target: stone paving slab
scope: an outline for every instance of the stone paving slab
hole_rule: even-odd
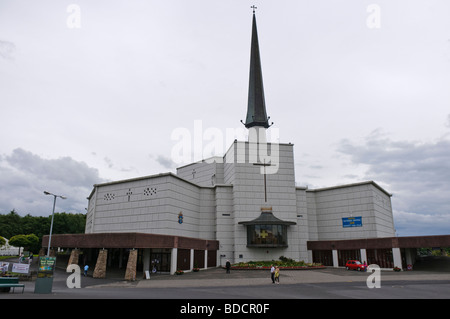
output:
[[[148,280],[144,279],[133,282],[122,281],[103,285],[95,285],[90,287],[94,288],[104,286],[112,287],[133,288],[164,288],[187,287],[253,286],[271,284],[270,272],[262,270],[235,270],[228,274],[222,268],[214,268],[196,272],[192,272],[181,275],[154,275]],[[343,282],[365,282],[372,273],[368,272],[347,271],[341,268],[329,268],[317,270],[290,270],[282,271],[280,277],[280,284],[322,283]],[[450,272],[444,272],[440,273],[432,272],[405,272],[381,271],[381,280],[397,281],[444,280],[450,280]]]

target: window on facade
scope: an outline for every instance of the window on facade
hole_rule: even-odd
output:
[[[287,226],[274,224],[275,225],[266,225],[263,224],[259,225],[247,225],[247,246],[254,247],[278,247],[287,246]]]

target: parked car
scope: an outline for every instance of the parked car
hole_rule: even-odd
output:
[[[357,260],[348,260],[346,264],[346,269],[349,270],[353,270],[364,271],[366,270],[366,266],[359,261]]]

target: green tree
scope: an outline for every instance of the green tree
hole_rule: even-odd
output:
[[[19,247],[19,256],[20,254],[20,247],[24,247],[28,245],[28,240],[25,235],[21,234],[23,235],[16,235],[10,238],[9,243],[9,245],[16,247]]]
[[[71,214],[62,212],[64,213],[55,213],[54,219],[53,232],[55,234],[69,234],[84,233],[86,219],[86,215],[80,213],[78,214]]]
[[[7,238],[11,238],[18,235],[27,235],[34,234],[38,239],[38,243],[30,242],[27,247],[25,244],[10,244],[14,246],[26,247],[34,252],[37,252],[41,246],[42,238],[44,235],[48,235],[50,231],[51,216],[44,217],[42,216],[32,216],[28,214],[22,218],[14,209],[8,214],[4,215],[0,214],[0,236]],[[69,234],[84,233],[86,220],[86,215],[79,213],[74,214],[62,212],[64,213],[54,213],[54,223],[52,233],[55,234]],[[23,238],[19,237],[19,240],[24,240]]]
[[[22,235],[17,235],[10,238],[9,243],[11,245],[17,247],[23,247],[28,250],[32,251],[36,249],[36,247],[39,242],[39,238],[34,234],[25,235],[21,234]],[[20,254],[20,248],[19,250],[19,256]]]
[[[13,236],[18,234],[22,234],[23,232],[21,228],[21,217],[14,209],[8,214],[4,215],[0,215],[0,236],[2,236],[6,238],[9,238]]]
[[[39,251],[40,245],[40,239],[34,234],[28,234],[30,235],[26,235],[28,241],[28,245],[26,247],[28,250],[34,253],[36,253]]]

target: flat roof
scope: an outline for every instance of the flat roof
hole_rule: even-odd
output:
[[[176,178],[182,181],[193,185],[197,187],[206,188],[213,188],[214,186],[211,187],[207,186],[202,186],[182,178],[170,172],[166,172],[168,173],[162,173],[158,174],[139,177],[127,179],[108,182],[93,185],[93,189],[90,194],[87,198],[89,200],[92,196],[94,192],[95,188],[100,187],[111,185],[119,184],[123,183],[132,182],[149,179],[162,177],[166,177],[167,176]]]
[[[95,233],[73,234],[52,234],[51,247],[76,248],[162,248],[174,248],[189,249],[214,250],[218,250],[219,241],[204,239],[179,236],[145,233],[127,233],[117,232],[113,233]],[[47,247],[49,236],[45,235],[42,239],[42,247]]]
[[[364,181],[366,182],[353,183],[349,184],[339,185],[329,187],[314,189],[306,189],[307,192],[318,192],[331,190],[336,189],[365,185],[371,184],[384,193],[390,197],[394,196],[393,195],[384,189],[374,181]],[[297,187],[297,188],[302,189],[302,188]]]
[[[166,176],[175,178],[195,186],[199,188],[207,188],[212,189],[218,187],[231,187],[234,185],[230,184],[216,184],[212,186],[203,186],[195,183],[191,181],[185,179],[177,175],[170,172],[166,172],[168,173],[162,173],[158,174],[139,177],[127,179],[108,182],[93,185],[93,189],[90,194],[87,198],[89,200],[92,196],[95,190],[95,188],[100,187],[111,185],[119,184],[123,183],[132,182],[149,179],[161,177],[166,177]]]
[[[450,247],[450,235],[433,235],[429,236],[416,236],[394,237],[366,238],[342,240],[329,240],[307,241],[307,250],[328,250],[363,249],[402,248],[413,248],[436,247]]]

